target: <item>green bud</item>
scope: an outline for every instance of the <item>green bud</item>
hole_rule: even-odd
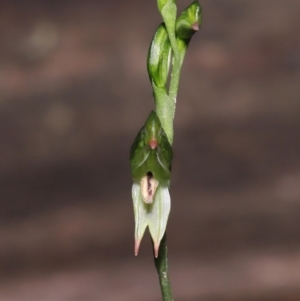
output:
[[[157,0],[157,3],[159,11],[161,12],[164,6],[169,2],[174,3],[172,4],[176,4],[176,0]]]
[[[140,181],[146,177],[143,183],[148,183],[150,188],[154,187],[155,185],[154,179],[160,183],[166,183],[169,181],[171,173],[171,163],[173,155],[172,148],[164,131],[161,125],[161,123],[155,111],[152,111],[147,119],[145,124],[139,132],[131,148],[130,155],[131,173],[134,181]],[[151,199],[147,199],[147,203],[151,203]],[[153,197],[155,190],[152,196]]]
[[[157,29],[154,36],[148,51],[147,68],[151,83],[153,80],[157,87],[165,87],[168,77],[171,59],[171,48],[169,40],[167,31],[164,23],[162,23]]]
[[[198,31],[200,26],[202,22],[202,9],[198,1],[199,0],[196,0],[184,10],[179,17],[176,22],[176,34],[178,38],[188,40],[191,38],[194,33]]]

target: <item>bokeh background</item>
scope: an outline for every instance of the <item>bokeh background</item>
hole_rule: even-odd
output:
[[[131,143],[153,106],[151,90],[145,65],[148,47],[154,32],[161,19],[156,8],[156,1],[113,1],[105,0],[91,1],[2,0],[0,8],[0,300],[92,301],[97,300],[113,301],[160,300],[160,291],[153,263],[149,234],[144,237],[138,258],[133,255],[133,236],[134,228],[128,155]],[[182,71],[175,123],[174,159],[171,194],[172,208],[168,229],[170,273],[175,300],[238,301],[300,301],[300,35],[299,0],[226,0],[203,0],[203,26],[191,42]],[[178,0],[179,11],[191,1]]]

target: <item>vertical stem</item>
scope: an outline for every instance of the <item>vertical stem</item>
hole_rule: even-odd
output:
[[[176,57],[174,55],[173,62],[172,71],[170,83],[169,92],[169,96],[170,100],[174,103],[174,108],[176,105],[176,101],[178,90],[180,75],[181,68],[182,64],[182,60],[181,60],[180,56]],[[175,113],[175,108],[174,111]]]
[[[158,273],[161,290],[163,299],[163,301],[173,301],[173,298],[170,283],[168,271],[168,265],[167,246],[167,242],[166,233],[165,233],[162,239],[160,244],[159,253],[157,258],[154,257],[155,265]]]
[[[166,26],[171,46],[173,55],[172,71],[170,83],[169,94],[170,101],[173,103],[174,108],[173,119],[175,114],[176,101],[178,89],[180,73],[181,66],[181,62],[180,53],[177,45],[175,33],[175,22],[173,23],[166,22]]]
[[[172,51],[173,58],[172,63],[172,72],[170,80],[169,91],[166,91],[166,87],[160,89],[153,84],[153,88],[157,114],[168,137],[170,143],[173,144],[173,123],[176,106],[176,101],[178,90],[181,69],[183,61],[189,41],[184,41],[177,37],[176,36],[176,16],[177,12],[176,1],[158,1],[159,9],[166,27]],[[157,258],[154,257],[155,264],[159,277],[163,301],[173,301],[173,300],[168,271],[167,241],[165,233],[161,241]],[[187,18],[191,26],[190,31],[195,22],[199,23],[199,3],[195,0],[191,5],[196,5],[195,14],[191,16],[191,11],[184,13],[182,18]]]
[[[169,94],[159,93],[154,90],[154,94],[156,97],[156,102],[157,112],[158,116],[162,122],[163,127],[167,134],[170,143],[173,144],[173,122],[175,113],[176,105],[176,100],[178,89],[181,68],[183,59],[181,57],[179,50],[177,46],[175,34],[175,21],[172,27],[167,21],[166,26],[168,33],[173,54],[173,62],[172,71],[169,90]],[[168,271],[168,267],[167,238],[165,233],[160,243],[159,251],[157,259],[154,255],[154,260],[159,279],[163,301],[173,301],[172,293]],[[163,110],[159,107],[165,108],[166,104],[168,109],[170,110],[169,114],[162,114]],[[168,125],[165,128],[164,125]]]

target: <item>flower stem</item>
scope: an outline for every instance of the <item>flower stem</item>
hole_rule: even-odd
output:
[[[170,283],[168,271],[168,265],[167,246],[167,242],[166,233],[165,233],[161,241],[158,256],[157,258],[154,256],[155,265],[158,273],[160,286],[161,288],[162,295],[163,301],[173,301],[173,298]]]
[[[154,98],[155,96],[157,114],[161,121],[162,121],[162,125],[168,137],[170,143],[173,144],[173,124],[176,106],[176,101],[178,90],[181,67],[182,67],[183,57],[181,57],[179,50],[177,46],[175,34],[175,23],[170,25],[170,23],[165,20],[173,55],[173,63],[171,76],[169,89],[168,93],[164,93],[157,91],[154,87]],[[163,301],[173,301],[172,291],[171,288],[168,270],[168,259],[167,238],[165,233],[160,243],[159,252],[157,257],[154,256],[154,260],[159,279]]]
[[[192,4],[185,9],[176,21],[177,9],[175,0],[157,0],[159,10],[165,25],[172,51],[172,70],[170,79],[169,90],[165,85],[164,87],[158,86],[152,81],[153,92],[156,106],[156,112],[161,122],[163,128],[171,145],[173,144],[174,128],[173,124],[176,107],[176,101],[178,90],[181,69],[185,54],[190,40],[192,36],[199,28],[202,19],[201,12],[202,10],[198,0],[193,1]],[[168,262],[167,245],[166,232],[160,243],[158,256],[154,253],[154,259],[159,278],[163,301],[173,301],[168,271]],[[150,57],[156,58],[156,53],[150,53]],[[161,79],[165,81],[165,77],[161,75]],[[167,73],[169,72],[169,66],[167,66]],[[154,43],[159,42],[159,40],[154,40]],[[153,62],[150,60],[150,67]],[[150,78],[153,76],[150,73]],[[165,44],[157,46],[164,46]]]
[[[171,101],[174,105],[174,112],[175,114],[176,101],[178,90],[180,75],[180,73],[182,65],[182,61],[180,56],[178,52],[178,55],[176,56],[174,55],[173,61],[172,72],[170,81],[169,92],[169,97]]]

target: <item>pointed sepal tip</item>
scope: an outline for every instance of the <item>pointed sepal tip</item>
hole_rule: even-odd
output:
[[[153,242],[154,250],[154,254],[155,258],[157,258],[159,253],[159,250],[160,242]]]
[[[141,240],[135,240],[134,252],[135,256],[137,256],[139,251],[140,244]]]

